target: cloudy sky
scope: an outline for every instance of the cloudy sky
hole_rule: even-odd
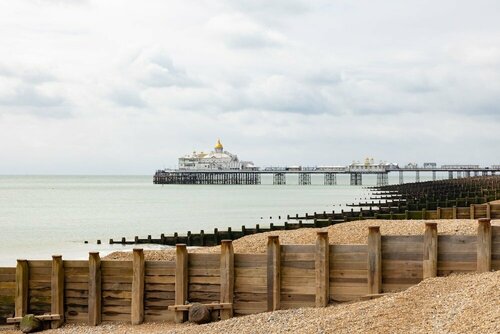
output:
[[[317,165],[349,163],[367,157],[400,163],[417,162],[500,164],[500,1],[425,1],[370,1],[232,0],[224,1],[184,0],[180,1],[0,0],[0,174],[151,174],[156,168],[175,167],[178,157],[195,149],[209,150],[220,137],[226,149],[260,165]]]

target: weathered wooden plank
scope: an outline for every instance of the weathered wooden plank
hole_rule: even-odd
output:
[[[279,263],[281,263],[281,267],[293,268],[302,269],[308,269],[314,271],[315,267],[315,262],[313,261],[283,261]]]
[[[313,252],[309,253],[290,253],[286,252],[288,253],[281,253],[281,261],[285,262],[286,261],[292,262],[299,261],[303,261],[314,262],[315,258],[315,254]]]
[[[28,306],[28,289],[29,279],[28,281],[29,273],[29,266],[28,261],[24,260],[18,260],[16,270],[16,280],[15,303],[15,317],[22,317],[27,314]]]
[[[16,273],[16,268],[14,267],[0,267],[0,275],[15,275]]]
[[[483,219],[479,219],[478,223],[477,246],[477,272],[489,272],[491,269],[492,234],[491,225],[491,221],[488,217]]]
[[[144,320],[144,298],[145,276],[145,264],[144,253],[142,249],[133,249],[133,273],[132,288],[131,311],[131,324],[136,325],[141,324]]]
[[[367,270],[368,267],[366,259],[367,258],[367,254],[365,254],[363,261],[330,261],[330,267],[333,271],[333,269],[338,270],[348,269],[353,270]],[[330,258],[334,256],[333,253],[330,257]]]
[[[250,267],[246,268],[236,267],[235,270],[235,276],[246,277],[254,277],[258,276],[262,277],[266,277],[267,274],[265,265],[262,267]]]
[[[65,282],[65,289],[68,290],[88,290],[89,286],[89,284],[85,283],[81,283]]]
[[[194,276],[195,277],[190,276],[188,279],[189,284],[210,284],[219,285],[220,283],[220,278],[218,277],[212,277]]]
[[[337,262],[366,262],[368,252],[363,252],[361,253],[332,253],[332,256],[330,256],[330,264],[334,264]]]
[[[381,292],[382,276],[382,262],[381,245],[381,241],[380,226],[370,226],[368,229],[368,277],[367,275],[368,281],[369,294],[377,294]]]
[[[176,247],[176,264],[175,287],[175,303],[179,305],[184,304],[188,297],[188,258],[194,259],[197,257],[192,257],[193,253],[188,255],[186,245],[182,244],[178,244]],[[185,312],[175,312],[174,319],[176,323],[181,323],[186,320],[186,316]]]
[[[281,294],[309,294],[313,296],[315,295],[316,291],[316,287],[313,285],[308,286],[304,285],[297,285],[295,286],[283,284],[281,290]]]
[[[267,282],[268,304],[268,311],[272,311],[280,309],[280,296],[281,286],[280,273],[281,271],[280,262],[281,257],[280,252],[281,250],[278,236],[268,236],[267,249]]]
[[[249,301],[247,302],[255,301],[266,302],[267,304],[267,298],[266,294],[260,293],[243,293],[239,292],[241,293],[235,293],[234,298],[234,303],[238,302],[242,302]]]
[[[102,283],[104,284],[121,283],[125,283],[132,284],[132,279],[134,278],[130,275],[131,276],[113,276],[105,275],[103,272],[102,277]]]
[[[86,290],[69,290],[65,289],[65,296],[68,297],[79,297],[88,299],[88,291]]]
[[[145,291],[148,292],[168,292],[175,291],[175,284],[146,284],[145,287]]]
[[[219,268],[215,269],[197,268],[189,268],[188,271],[189,276],[206,276],[219,277],[220,275],[220,270]]]
[[[130,291],[132,290],[132,284],[130,283],[102,283],[102,290],[115,290],[119,291],[123,290]]]
[[[89,293],[88,306],[88,322],[90,326],[96,326],[101,323],[102,318],[101,317],[101,261],[98,252],[90,252],[89,255],[89,278],[88,289]]]
[[[234,256],[235,266],[243,265],[249,263],[255,264],[259,264],[258,267],[261,266],[266,266],[267,262],[267,258],[266,254],[253,254],[235,253]]]
[[[175,261],[155,260],[156,261],[145,261],[145,265],[146,269],[155,269],[153,268],[160,269],[174,269],[175,271],[175,265],[176,267]]]
[[[68,283],[88,283],[88,273],[85,275],[64,275],[64,281]]]
[[[361,278],[366,279],[367,275],[367,270],[353,270],[346,269],[342,270],[330,270],[330,278]]]
[[[267,283],[267,277],[258,276],[254,277],[236,276],[235,279],[235,284],[236,286],[243,285],[256,285],[265,286]]]
[[[387,242],[388,243],[403,243],[401,244],[415,243],[419,244],[423,243],[423,235],[383,235],[385,236],[381,236],[381,242],[383,243]]]
[[[63,265],[66,271],[70,268],[81,268],[84,270],[88,270],[88,261],[84,260],[63,260]]]
[[[266,293],[266,300],[267,298],[267,286],[263,285],[258,286],[252,285],[235,285],[235,293],[251,293],[249,292],[256,293]]]
[[[233,302],[234,288],[235,283],[234,262],[234,252],[233,245],[231,240],[223,240],[221,243],[220,266],[220,302],[226,304],[231,304],[231,306]],[[233,315],[233,311],[232,307],[228,309],[224,309],[220,311],[220,316],[221,320],[225,320],[231,318]]]
[[[43,267],[47,268],[51,268],[52,262],[49,260],[30,260],[28,261],[29,267],[30,269],[37,268],[43,268]]]
[[[131,270],[133,265],[132,261],[122,261],[108,260],[104,260],[102,261],[101,262],[101,269],[103,270],[110,269],[108,270],[117,269],[129,269]]]
[[[145,283],[148,284],[175,284],[175,276],[146,276],[145,279]]]
[[[438,261],[443,262],[472,262],[476,263],[477,258],[477,254],[475,252],[473,253],[441,253],[439,247],[438,248]]]
[[[59,314],[60,318],[55,320],[51,322],[51,329],[59,328],[64,322],[64,312],[65,314],[64,305],[64,270],[62,256],[58,255],[52,256],[51,281],[51,314]]]
[[[367,253],[368,250],[367,245],[355,244],[349,245],[338,244],[334,245],[330,245],[330,253],[333,254],[354,253]]]

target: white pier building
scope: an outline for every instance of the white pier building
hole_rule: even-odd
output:
[[[195,151],[190,154],[180,157],[178,161],[179,165],[179,170],[255,170],[257,169],[251,161],[240,161],[236,155],[224,150],[222,144],[219,139],[214,147],[214,151],[208,153]]]

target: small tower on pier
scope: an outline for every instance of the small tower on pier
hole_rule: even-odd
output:
[[[216,144],[214,148],[215,148],[215,153],[223,153],[223,146],[220,141],[220,139],[218,139]]]

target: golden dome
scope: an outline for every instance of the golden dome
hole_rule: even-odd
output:
[[[223,149],[223,145],[221,144],[220,139],[218,139],[216,144],[215,147],[216,150],[221,150]]]

